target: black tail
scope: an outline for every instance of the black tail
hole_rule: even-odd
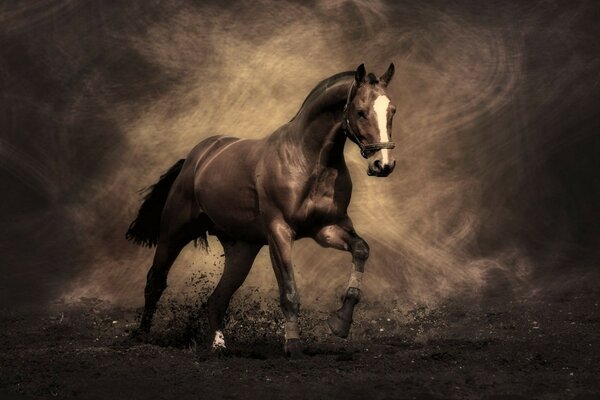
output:
[[[161,176],[158,182],[144,190],[148,193],[145,196],[136,218],[130,225],[126,235],[127,239],[144,246],[152,247],[157,244],[160,229],[161,215],[169,193],[170,189],[181,170],[185,160],[181,159],[174,164],[166,173]]]

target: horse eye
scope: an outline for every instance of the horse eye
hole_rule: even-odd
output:
[[[366,119],[366,113],[362,110],[358,110],[358,112],[357,113],[360,118]]]

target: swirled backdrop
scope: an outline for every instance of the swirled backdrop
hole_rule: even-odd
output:
[[[592,1],[479,2],[361,1],[201,2],[197,1],[83,2],[59,0],[33,0],[0,4],[0,218],[0,298],[6,306],[42,306],[58,298],[98,297],[123,305],[141,305],[144,280],[153,253],[125,241],[124,234],[139,205],[139,190],[155,182],[159,175],[203,138],[220,133],[252,138],[265,136],[292,117],[316,82],[364,62],[368,70],[380,75],[392,60],[398,70],[389,91],[398,109],[393,129],[398,165],[389,179],[370,178],[355,146],[347,145],[346,152],[355,187],[350,212],[358,231],[373,249],[365,280],[365,297],[371,301],[434,302],[451,297],[473,300],[491,296],[526,296],[567,286],[594,284],[599,256],[600,162],[600,32],[598,4]],[[296,244],[294,257],[303,306],[337,304],[336,294],[345,285],[350,267],[350,256],[303,240]],[[218,274],[223,263],[218,241],[210,239],[211,253],[188,247],[171,270],[169,292],[176,294],[195,270]],[[275,297],[275,285],[265,248],[243,290],[255,287],[266,297]]]

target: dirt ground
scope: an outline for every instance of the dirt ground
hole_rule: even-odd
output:
[[[159,312],[149,343],[134,343],[127,338],[138,316],[136,311],[117,308],[94,299],[83,299],[76,305],[56,305],[47,313],[25,315],[3,310],[0,319],[0,399],[56,398],[109,399],[200,399],[204,398],[239,399],[255,398],[316,399],[445,399],[449,398],[486,399],[600,399],[600,327],[599,292],[565,294],[527,300],[472,304],[468,306],[449,303],[433,308],[415,305],[407,309],[361,303],[351,337],[345,340],[331,337],[323,323],[326,313],[304,312],[303,329],[307,344],[306,358],[288,361],[283,355],[280,318],[277,309],[250,304],[230,314],[226,334],[231,355],[219,359],[206,350],[204,322],[198,322],[203,312],[190,305],[170,303]]]

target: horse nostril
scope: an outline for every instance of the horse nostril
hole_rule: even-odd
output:
[[[381,170],[382,168],[382,164],[380,160],[375,160],[374,162],[374,166],[376,170]]]

